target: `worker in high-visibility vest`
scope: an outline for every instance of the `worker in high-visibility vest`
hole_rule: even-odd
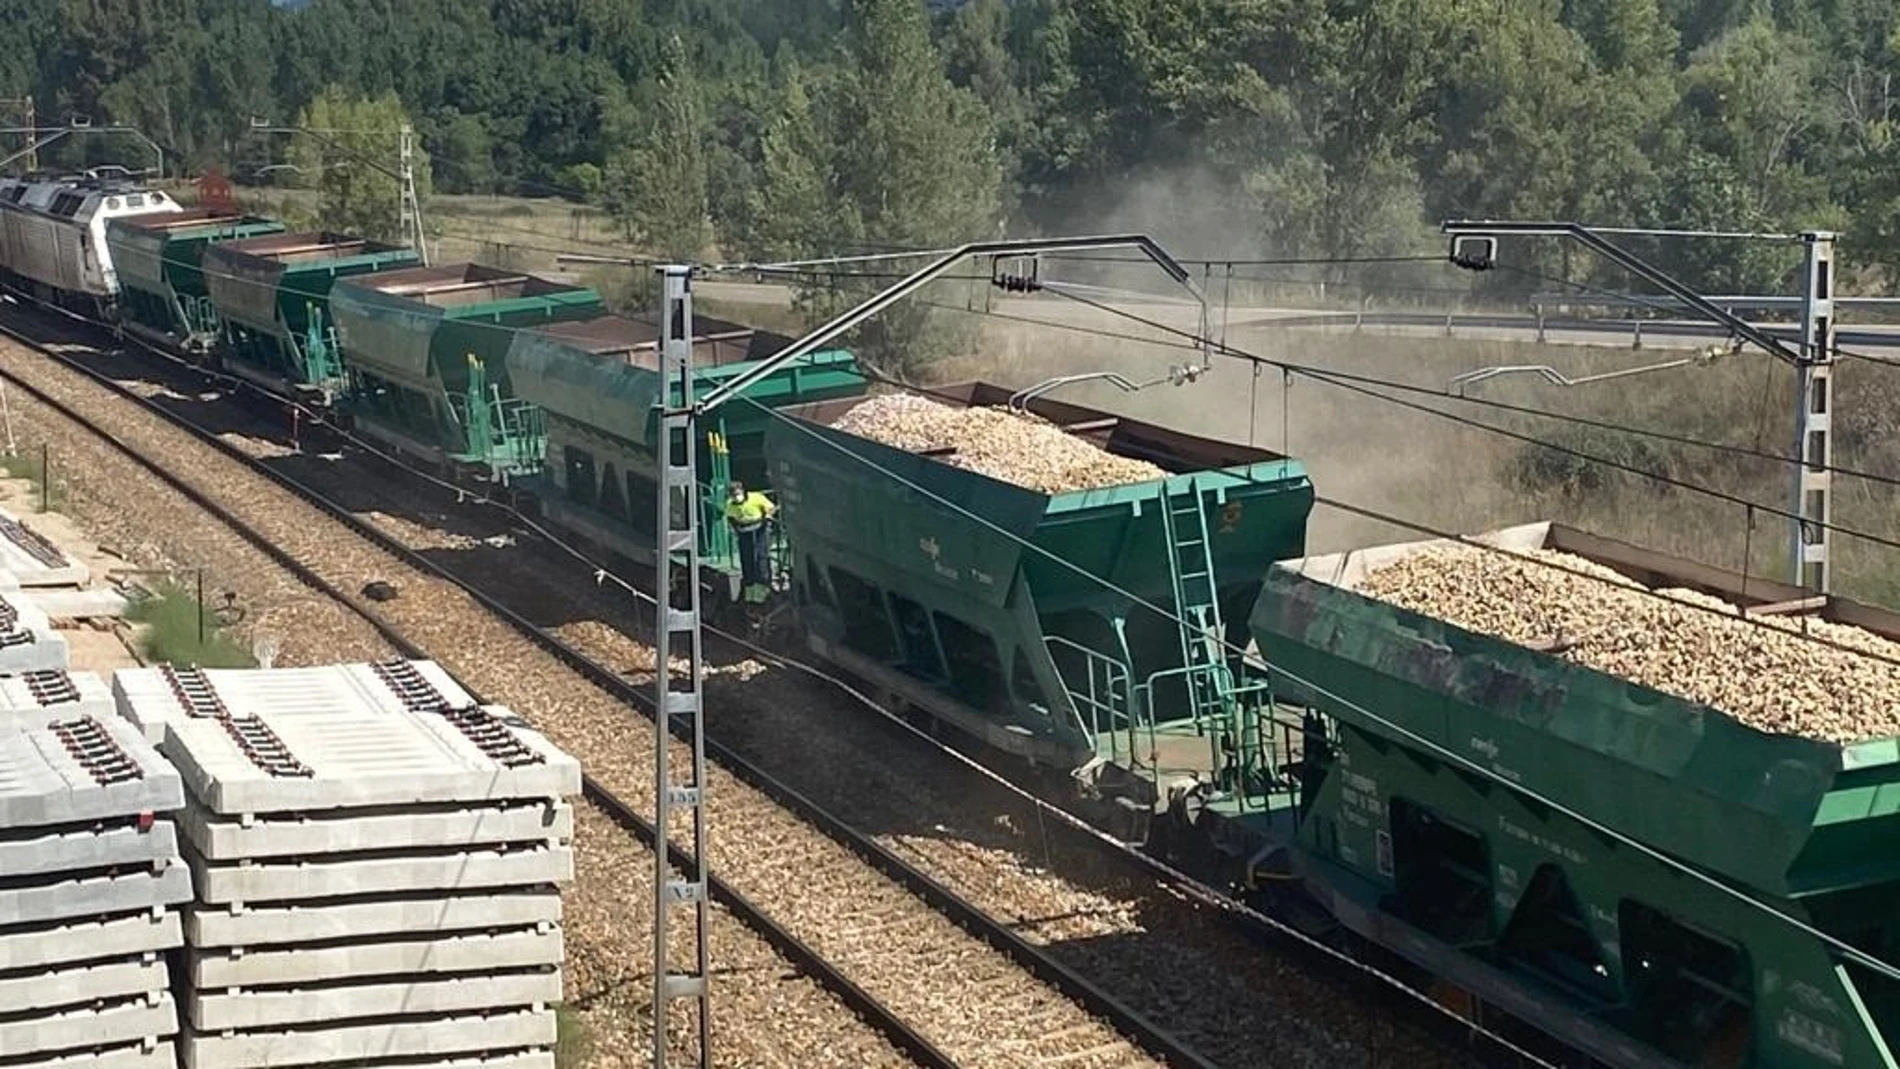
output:
[[[776,506],[762,493],[747,490],[743,483],[735,480],[730,484],[724,516],[736,534],[742,575],[742,596],[746,602],[763,603],[770,594],[770,556],[769,523],[776,511]]]

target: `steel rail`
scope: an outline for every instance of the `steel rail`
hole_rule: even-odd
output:
[[[710,736],[706,750],[721,767],[817,828],[1023,968],[1115,1026],[1117,1030],[1169,1064],[1192,1069],[1217,1069],[1212,1063],[1179,1038],[1024,938],[1007,925]],[[337,522],[421,573],[449,583],[582,676],[652,718],[653,697],[497,600],[290,475],[256,460],[217,434],[76,360],[0,322],[0,331],[74,372],[193,435],[203,443],[331,516]],[[213,513],[311,585],[350,607],[402,650],[408,641],[370,610],[359,606],[284,551],[265,542],[222,507],[113,439],[115,447]],[[951,1067],[957,1065],[879,1003],[836,972],[817,953],[780,929],[782,937],[804,954],[819,978],[833,977],[842,985],[833,991],[843,1000],[862,999],[881,1029],[901,1049],[931,1052],[918,1057],[927,1065]],[[0,375],[95,433],[110,438],[91,421],[8,372]],[[713,892],[737,914],[744,899],[727,885]],[[653,826],[616,799],[625,816],[638,822],[649,845]],[[669,842],[669,852],[677,863],[690,864],[690,857]],[[99,330],[100,324],[73,315],[77,321]],[[592,790],[611,798],[597,783]]]
[[[430,654],[375,612],[357,603],[325,578],[268,539],[241,517],[112,435],[92,419],[10,371],[0,370],[0,378],[101,440],[209,513],[302,582],[361,618],[395,649],[410,659],[431,660]],[[891,1043],[918,1064],[933,1069],[962,1069],[954,1060],[870,994],[859,987],[817,951],[784,928],[739,891],[715,875],[708,880],[713,897],[774,948],[871,1023]],[[226,447],[220,451],[243,460],[253,472],[276,476],[207,430],[61,354],[52,352],[7,324],[0,324],[1,333],[151,411],[204,441]],[[650,849],[656,847],[653,824],[596,780],[583,772],[583,796]],[[413,552],[375,538],[384,549],[394,552],[407,564],[423,570],[428,563]],[[313,494],[299,496],[337,518],[341,508]],[[691,863],[685,852],[668,842],[669,857],[677,866]],[[478,703],[489,704],[471,685],[457,680]]]

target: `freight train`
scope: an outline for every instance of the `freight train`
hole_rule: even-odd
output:
[[[719,510],[728,480],[769,487],[781,505],[775,601],[790,609],[794,640],[904,709],[1057,773],[1103,820],[1290,924],[1425,988],[1448,1009],[1562,1064],[1636,1069],[1893,1067],[1900,1026],[1895,900],[1900,869],[1900,739],[1843,745],[1760,731],[1721,711],[1365,595],[1357,587],[1371,568],[1424,549],[1398,545],[1318,558],[1304,555],[1314,487],[1297,460],[1044,398],[1028,411],[1111,453],[1156,464],[1161,476],[1132,484],[1044,494],[979,473],[942,449],[902,450],[837,427],[873,391],[848,352],[824,352],[788,367],[730,406],[697,444],[707,559],[715,576],[737,571]],[[656,406],[666,400],[653,324],[608,314],[588,289],[478,264],[422,268],[412,252],[338,234],[293,232],[268,219],[164,207],[132,214],[129,190],[85,180],[0,185],[0,268],[15,294],[67,307],[99,306],[121,330],[336,411],[380,444],[521,492],[553,528],[639,561],[653,559]],[[1646,585],[1692,587],[1760,612],[1807,612],[1900,638],[1900,619],[1543,523],[1488,536],[1502,546],[1563,548]],[[742,372],[785,340],[701,318],[694,341],[700,390]],[[950,406],[1004,406],[1009,390],[974,382],[931,392]],[[11,237],[84,227],[86,238],[48,246]]]

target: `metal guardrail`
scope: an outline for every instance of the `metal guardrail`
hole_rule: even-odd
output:
[[[1557,293],[1541,293],[1530,296],[1529,303],[1534,307],[1666,308],[1673,310],[1687,310],[1688,305],[1668,295],[1640,295]],[[1729,310],[1773,311],[1778,310],[1800,310],[1804,300],[1797,296],[1751,295],[1713,295],[1704,298],[1710,303]],[[1834,297],[1832,303],[1839,308],[1900,309],[1900,297]]]

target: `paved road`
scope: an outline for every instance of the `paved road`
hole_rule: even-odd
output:
[[[1530,313],[1451,313],[1371,311],[1362,314],[1287,307],[1233,307],[1224,312],[1227,335],[1266,328],[1374,332],[1406,335],[1545,342],[1549,344],[1657,348],[1696,348],[1718,343],[1729,337],[1726,327],[1705,321],[1614,318],[1545,317],[1541,323]],[[1032,297],[976,295],[977,307],[1030,320],[1163,337],[1135,320],[1152,320],[1177,330],[1197,330],[1201,323],[1199,306],[1162,298],[1143,302],[1122,297],[1100,302],[1124,317],[1049,293]],[[1839,348],[1900,361],[1900,325],[1845,325],[1836,331]],[[708,282],[696,284],[696,292],[751,303],[784,303],[791,291],[775,284]],[[1762,329],[1793,344],[1797,331],[1790,323],[1763,324]],[[1221,310],[1212,311],[1216,331],[1221,327]],[[1094,300],[1097,295],[1078,291]]]

